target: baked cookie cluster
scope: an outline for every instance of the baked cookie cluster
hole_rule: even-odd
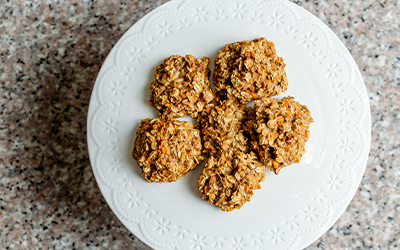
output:
[[[208,79],[209,73],[208,65],[210,60],[206,57],[198,59],[191,55],[182,56],[174,55],[167,58],[156,67],[153,80],[150,85],[150,97],[149,104],[157,109],[158,114],[160,118],[142,120],[137,132],[135,144],[132,155],[142,169],[142,177],[149,182],[173,182],[184,176],[191,170],[195,168],[203,159],[201,155],[202,147],[200,132],[192,123],[185,121],[179,121],[175,119],[188,115],[194,118],[203,111],[205,105],[211,103],[215,96],[212,90]]]
[[[191,55],[181,56],[177,55],[168,57],[156,67],[154,78],[150,85],[150,105],[156,108],[160,118],[142,120],[138,130],[134,148],[132,155],[142,169],[142,176],[149,182],[173,182],[184,176],[204,159],[201,153],[208,157],[203,170],[198,180],[198,189],[203,199],[225,211],[239,209],[251,199],[254,190],[260,189],[265,177],[266,168],[277,174],[286,166],[300,161],[305,152],[305,144],[310,136],[309,127],[313,120],[307,107],[295,101],[293,97],[285,97],[280,100],[271,97],[287,91],[288,83],[283,59],[277,55],[274,44],[263,37],[251,41],[247,40],[228,44],[220,51],[215,59],[213,78],[217,93],[212,92],[208,78],[209,73],[208,64],[210,60],[206,57],[198,59]],[[175,119],[188,115],[197,119],[196,125],[186,121],[179,121]],[[254,99],[254,108],[245,105]]]

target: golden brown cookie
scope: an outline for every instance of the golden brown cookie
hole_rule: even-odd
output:
[[[255,143],[257,151],[262,163],[267,165],[268,168],[276,174],[284,167],[294,163],[299,163],[305,152],[305,144],[309,137],[309,126],[313,121],[309,109],[304,105],[302,105],[295,101],[293,97],[286,97],[281,100],[273,98],[265,98],[254,102],[255,118],[255,122],[254,126],[257,139]]]
[[[208,79],[209,71],[208,66],[209,58],[205,57],[198,59],[191,55],[187,55],[184,57],[177,55],[166,58],[161,64],[157,65],[154,76],[156,77],[150,85],[150,105],[155,107],[158,111],[158,115],[163,118],[176,118],[188,115],[192,117],[197,117],[198,113],[202,111],[204,106],[209,103],[214,99],[214,94],[212,90]]]
[[[243,104],[241,104],[234,100],[229,100],[221,101],[217,99],[216,101],[206,106],[198,120],[200,125],[203,147],[203,152],[208,156],[214,155],[218,152],[222,152],[226,155],[232,156],[233,153],[238,150],[245,153],[249,151],[249,136],[246,129],[246,126],[249,121],[253,119],[253,109]]]
[[[252,41],[246,40],[241,42],[237,42],[225,45],[224,49],[218,52],[215,62],[215,68],[213,76],[213,81],[216,86],[216,90],[220,92],[224,96],[230,99],[236,99],[243,103],[247,103],[254,100],[277,95],[287,90],[288,82],[284,68],[286,68],[282,58],[277,56],[273,43],[264,38],[259,38]]]
[[[190,170],[195,168],[203,159],[201,152],[202,147],[199,130],[195,129],[192,123],[185,121],[179,121],[174,119],[164,120],[160,118],[154,119],[146,119],[142,120],[137,132],[137,136],[132,154],[133,158],[136,159],[138,164],[142,169],[141,175],[149,182],[172,182],[186,175]]]
[[[231,157],[227,157],[223,154],[214,155],[207,159],[204,169],[198,180],[200,194],[205,201],[209,203],[217,206],[224,211],[231,211],[234,209],[240,209],[245,203],[250,201],[254,190],[261,188],[260,182],[264,181],[265,177],[265,166],[261,164],[256,154],[253,152],[246,154],[239,151]]]

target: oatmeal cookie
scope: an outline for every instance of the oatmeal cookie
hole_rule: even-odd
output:
[[[205,201],[209,203],[217,206],[224,211],[231,211],[234,209],[240,209],[246,202],[250,201],[254,190],[261,188],[260,182],[264,181],[265,177],[265,166],[262,165],[255,153],[251,152],[247,154],[237,151],[231,159],[221,154],[214,155],[207,159],[204,169],[198,180],[199,187],[199,191]]]
[[[295,101],[293,97],[286,97],[281,100],[270,98],[265,98],[254,102],[254,109],[256,114],[254,127],[257,138],[257,142],[255,142],[259,156],[263,164],[266,164],[268,168],[276,174],[285,166],[299,162],[305,152],[305,144],[309,137],[309,126],[313,121],[309,109],[304,105],[302,105]]]
[[[190,170],[195,168],[203,159],[201,152],[202,147],[199,130],[195,129],[192,123],[185,121],[179,121],[174,119],[164,120],[160,118],[154,119],[146,119],[142,120],[137,132],[137,136],[132,154],[133,158],[136,159],[138,164],[142,169],[141,175],[149,182],[173,182],[186,175]]]
[[[198,120],[200,125],[203,147],[203,152],[208,156],[213,155],[220,151],[224,152],[227,155],[232,155],[234,151],[238,150],[244,152],[249,152],[249,135],[247,131],[247,123],[251,120],[253,120],[253,109],[243,104],[239,104],[236,100],[229,100],[221,101],[217,98],[215,102],[207,105]]]
[[[178,55],[174,55],[164,59],[164,62],[156,66],[155,74],[155,78],[150,85],[150,105],[155,107],[158,111],[158,115],[163,118],[176,118],[188,115],[192,117],[197,117],[198,113],[202,111],[204,106],[209,103],[214,99],[214,94],[212,90],[208,79],[209,71],[208,66],[209,58],[205,57],[198,59],[191,55],[187,55],[184,57]]]
[[[286,66],[282,58],[277,56],[274,44],[265,38],[259,38],[252,41],[245,40],[245,41],[227,44],[222,51],[218,51],[218,54],[215,60],[215,68],[213,76],[213,81],[216,86],[216,90],[220,92],[229,99],[236,99],[243,103],[247,103],[253,100],[271,96],[278,95],[287,90],[288,82],[284,68]]]

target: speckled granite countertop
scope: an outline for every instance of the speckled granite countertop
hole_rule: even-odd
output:
[[[128,28],[144,15],[166,1],[146,0],[127,0],[91,1],[69,0],[51,1],[1,0],[0,5],[0,227],[0,249],[150,249],[122,225],[105,202],[95,181],[89,161],[86,140],[86,119],[91,90],[98,72],[105,58],[113,46]],[[358,191],[348,208],[334,226],[307,249],[392,249],[400,247],[400,120],[399,114],[400,56],[400,2],[392,1],[315,1],[301,0],[295,2],[317,16],[335,32],[351,52],[363,75],[370,100],[372,116],[372,144],[367,168]]]

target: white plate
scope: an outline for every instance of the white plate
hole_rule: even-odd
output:
[[[110,53],[102,67],[93,90],[88,117],[88,142],[90,157],[97,182],[111,209],[129,230],[151,247],[161,249],[301,249],[314,241],[333,225],[346,208],[357,189],[365,169],[370,143],[370,119],[368,99],[361,75],[352,57],[334,33],[315,17],[301,8],[287,1],[248,1],[176,0],[163,5],[140,20],[123,36]],[[311,136],[306,146],[307,152],[301,163],[284,168],[277,177],[269,170],[261,190],[256,191],[251,201],[240,210],[227,213],[203,201],[197,191],[197,181],[204,163],[174,184],[148,184],[140,175],[140,170],[135,160],[131,157],[136,131],[141,119],[156,116],[156,110],[147,103],[149,96],[148,88],[156,65],[166,57],[175,54],[192,54],[197,57],[206,56],[213,60],[225,43],[265,37],[275,43],[278,55],[283,57],[290,86],[282,96],[291,95],[299,102],[308,106],[315,121],[310,130]],[[212,71],[214,61],[209,64]]]

